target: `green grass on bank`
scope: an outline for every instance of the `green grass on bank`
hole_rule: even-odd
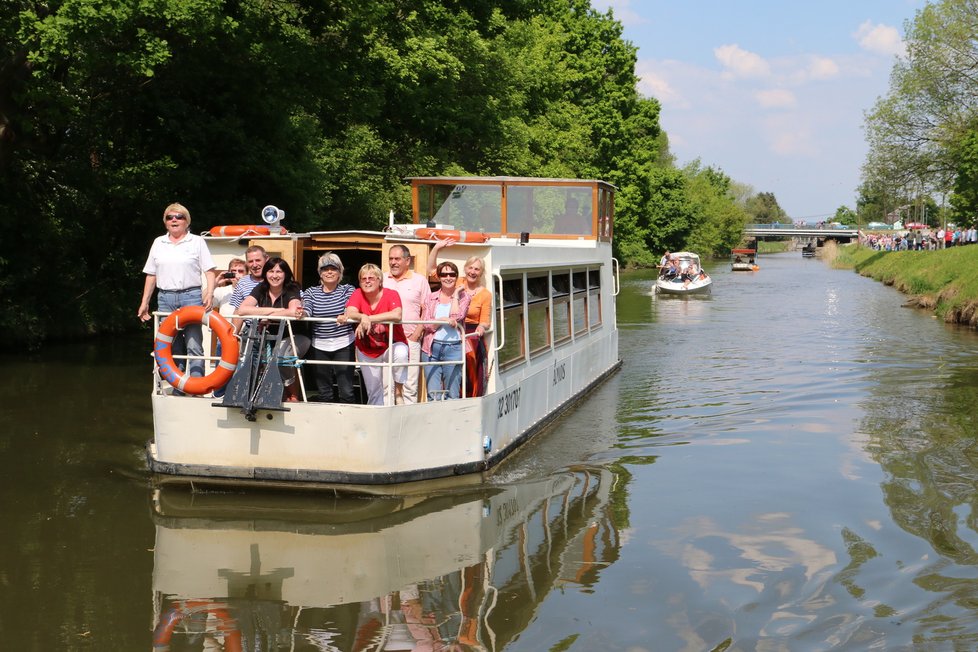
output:
[[[841,248],[833,263],[834,267],[851,268],[862,275],[892,286],[912,297],[910,303],[933,311],[946,322],[966,324],[978,328],[978,246],[955,247],[947,250],[886,252],[860,246],[850,245]]]
[[[758,241],[758,254],[779,253],[788,251],[793,247],[794,243],[789,240],[783,240],[779,241]]]

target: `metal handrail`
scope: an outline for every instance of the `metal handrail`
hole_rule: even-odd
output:
[[[462,381],[462,398],[466,398],[465,378],[467,377],[467,363],[463,348],[461,361],[419,361],[415,363],[395,363],[392,357],[390,361],[374,362],[355,360],[350,362],[327,360],[314,360],[307,357],[299,357],[291,322],[326,323],[339,323],[335,318],[325,317],[259,316],[236,316],[242,320],[251,319],[274,321],[287,321],[289,344],[298,366],[311,365],[344,366],[379,366],[391,368],[391,375],[394,367],[417,364],[420,370],[430,366],[442,366],[461,365]],[[402,320],[398,322],[389,321],[373,322],[391,326],[395,324],[412,324],[421,326],[427,324],[448,325],[440,320]],[[186,354],[174,355],[174,359],[214,361],[219,360],[219,356],[208,355],[196,356]],[[461,340],[480,337],[476,333],[466,334],[463,320],[455,326]],[[158,331],[160,320],[172,313],[156,311],[154,315],[154,338]],[[309,401],[301,372],[299,378],[302,400]],[[393,406],[393,393],[394,383],[388,385],[387,398]],[[388,349],[393,346],[393,328],[388,328]],[[357,323],[358,319],[352,318],[346,323]],[[490,328],[484,334],[489,334],[494,329]]]

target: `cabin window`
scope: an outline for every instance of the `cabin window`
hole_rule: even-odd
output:
[[[592,188],[588,186],[508,186],[506,204],[507,210],[507,233],[524,233],[590,235],[592,231]]]
[[[523,361],[525,356],[524,323],[523,315],[524,303],[523,280],[522,276],[515,278],[504,279],[502,300],[497,299],[497,305],[502,306],[505,334],[505,340],[499,354],[499,364],[501,369],[509,368]]]
[[[441,228],[492,233],[501,232],[502,187],[497,184],[465,184],[447,185],[423,184],[418,187],[419,219],[421,224],[432,222]]]
[[[579,335],[586,332],[588,323],[587,314],[588,297],[587,274],[586,270],[578,272],[574,272],[572,276],[573,282],[573,296],[572,305],[574,333]]]
[[[536,355],[550,348],[550,300],[549,275],[542,275],[527,278],[527,303],[528,315],[529,349],[531,356]]]
[[[601,325],[602,320],[601,315],[601,295],[600,291],[601,287],[600,269],[590,269],[588,273],[589,290],[588,293],[588,306],[589,324],[592,329]]]
[[[571,294],[570,273],[566,272],[556,272],[552,273],[551,292],[553,308],[553,336],[555,345],[571,340],[571,315],[570,304]]]
[[[608,189],[602,187],[599,191],[599,236],[603,238],[610,238],[612,234],[613,214],[614,205],[613,200],[613,193]]]

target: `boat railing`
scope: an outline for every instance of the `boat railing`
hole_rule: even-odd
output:
[[[292,355],[282,361],[282,366],[292,366],[299,368],[308,365],[370,367],[384,367],[385,371],[386,404],[394,405],[394,383],[388,381],[392,376],[394,368],[412,365],[419,366],[419,376],[424,377],[424,369],[429,367],[461,365],[461,398],[467,398],[466,380],[468,371],[464,345],[460,361],[441,361],[395,362],[391,356],[384,360],[374,362],[355,359],[351,362],[313,359],[309,357],[313,337],[296,331],[296,324],[340,323],[333,317],[246,316],[235,316],[228,319],[239,324],[236,329],[239,340],[243,329],[240,325],[249,320],[258,320],[266,322],[285,322],[285,332],[280,335],[288,344],[287,348]],[[211,354],[206,352],[208,338],[206,334],[209,330],[206,325],[202,325],[205,335],[205,355],[173,354],[174,360],[186,364],[192,360],[202,360],[212,368],[221,360],[219,353]],[[393,346],[394,329],[389,327],[396,324],[424,326],[428,324],[446,326],[446,322],[439,320],[403,320],[398,322],[388,321],[371,323],[387,325],[388,350]],[[454,327],[462,341],[480,337],[477,333],[465,333],[464,323],[460,322]],[[158,333],[160,323],[172,313],[158,311],[154,313],[154,338]],[[301,400],[309,401],[303,374],[298,373]],[[304,355],[299,355],[300,346],[297,342],[297,336],[309,338],[309,348]],[[357,323],[359,319],[351,318],[347,323]],[[489,328],[484,335],[492,333]]]

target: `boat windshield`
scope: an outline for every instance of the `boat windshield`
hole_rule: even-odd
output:
[[[418,206],[419,222],[434,224],[439,228],[490,233],[523,233],[563,235],[594,235],[593,184],[572,185],[568,184],[552,185],[532,183],[511,184],[507,186],[504,205],[503,184],[439,184],[426,183],[418,185]],[[606,230],[610,236],[610,205],[601,212],[602,224],[608,223]]]

